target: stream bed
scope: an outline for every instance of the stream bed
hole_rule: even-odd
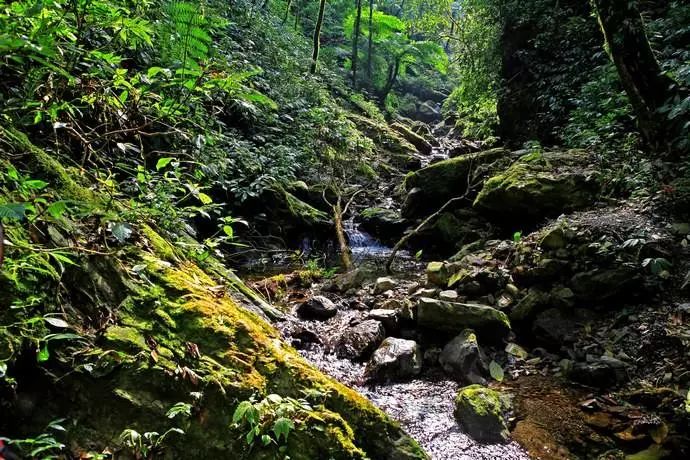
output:
[[[447,378],[437,366],[424,366],[420,377],[400,382],[371,384],[364,381],[365,364],[337,357],[328,340],[354,323],[366,318],[367,312],[361,308],[348,308],[357,301],[346,296],[337,299],[328,295],[340,305],[337,315],[326,321],[303,320],[294,315],[280,326],[282,333],[288,341],[296,336],[295,332],[305,329],[322,340],[299,346],[300,353],[326,374],[355,389],[400,423],[407,432],[418,441],[434,460],[480,460],[498,459],[513,460],[530,459],[525,451],[515,442],[504,444],[480,444],[461,431],[453,415],[454,397],[460,385],[452,379]],[[356,228],[356,224],[348,223],[347,229],[355,263],[360,267],[367,267],[373,271],[380,272],[391,250]],[[396,279],[418,278],[424,267],[407,253],[401,253],[396,264]],[[312,294],[319,294],[318,286]]]

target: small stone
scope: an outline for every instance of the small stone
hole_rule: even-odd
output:
[[[369,319],[355,325],[347,329],[337,337],[335,344],[335,353],[339,358],[358,359],[366,359],[378,346],[385,339],[385,331],[381,322],[375,320]]]
[[[517,358],[522,359],[527,359],[528,353],[525,349],[514,343],[510,342],[505,346],[505,352]]]
[[[378,309],[374,309],[369,312],[369,318],[379,321],[382,323],[385,329],[388,334],[392,334],[396,332],[399,326],[399,321],[398,314],[397,310]]]
[[[414,294],[415,297],[425,297],[434,298],[438,295],[439,291],[438,289],[428,288],[424,289],[421,289]]]
[[[680,236],[684,236],[690,234],[690,223],[682,222],[678,223],[674,223],[671,225],[671,229],[673,233]]]
[[[370,379],[389,381],[399,380],[417,375],[421,372],[422,366],[422,356],[420,346],[414,341],[390,337],[385,339],[374,353],[365,370],[365,378]]]
[[[296,311],[299,316],[304,319],[325,320],[332,318],[337,314],[337,307],[331,300],[323,296],[315,296],[298,306]]]
[[[564,248],[566,244],[564,232],[559,226],[548,231],[541,240],[540,245],[543,249],[551,250],[555,250],[559,249]]]
[[[519,294],[519,288],[513,284],[508,284],[506,285],[505,290],[507,294],[514,298],[518,296]]]
[[[446,291],[441,291],[438,296],[439,300],[446,301],[454,301],[458,299],[459,295],[456,291],[452,290],[444,290]]]
[[[440,262],[430,262],[427,267],[426,272],[428,284],[443,287],[447,285],[450,274],[446,263]]]
[[[455,399],[455,406],[454,415],[459,424],[468,435],[480,442],[495,443],[504,443],[509,441],[509,433],[503,413],[507,405],[500,393],[480,385],[471,385],[460,389]]]
[[[373,293],[376,294],[381,294],[387,291],[394,289],[398,284],[392,278],[388,277],[381,277],[376,280]]]

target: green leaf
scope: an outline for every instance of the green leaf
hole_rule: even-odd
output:
[[[46,212],[50,215],[55,219],[60,219],[63,215],[67,209],[67,203],[64,201],[56,201],[50,205],[46,208]]]
[[[4,378],[7,372],[7,364],[4,362],[0,362],[0,379]]]
[[[688,390],[685,403],[685,409],[687,413],[690,413],[690,390]]]
[[[522,237],[522,231],[516,231],[513,235],[513,241],[516,242],[516,243],[521,241]]]
[[[44,181],[40,180],[28,180],[24,182],[23,181],[23,185],[29,189],[35,190],[39,190],[43,189],[48,186],[48,183]]]
[[[160,171],[162,169],[166,167],[175,158],[169,157],[163,157],[158,160],[156,164],[156,170]]]
[[[280,441],[281,436],[283,436],[286,443],[290,432],[290,431],[294,429],[294,425],[293,421],[284,417],[282,417],[277,419],[274,423],[272,430],[277,440]]]
[[[48,347],[47,342],[46,342],[43,347],[44,348],[41,348],[37,355],[37,360],[39,363],[48,361],[50,357],[50,353]]]
[[[112,234],[120,244],[125,243],[131,236],[133,232],[132,226],[129,223],[119,222],[112,225],[111,230]]]
[[[52,326],[59,328],[68,328],[69,324],[65,321],[62,319],[54,317],[44,316],[44,321]]]
[[[225,225],[224,227],[223,225],[223,231],[226,235],[227,236],[232,239],[234,238],[234,232],[233,228],[229,225]]]
[[[495,380],[499,382],[502,382],[504,378],[504,372],[502,367],[496,362],[492,360],[490,364],[489,365],[489,370],[491,377]]]
[[[244,418],[245,414],[249,409],[254,407],[250,401],[242,401],[237,407],[233,415],[232,419],[232,423],[234,424],[238,423]]]
[[[272,441],[269,435],[265,434],[264,433],[261,437],[261,441],[263,445],[264,446],[268,446],[271,442]]]
[[[202,192],[199,192],[198,197],[202,204],[207,205],[212,204],[213,202],[212,198],[208,195]]]
[[[16,220],[24,220],[27,208],[25,204],[12,203],[0,205],[0,219],[4,218]]]

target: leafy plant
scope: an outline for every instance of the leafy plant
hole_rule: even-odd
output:
[[[153,432],[146,432],[142,434],[136,430],[128,428],[121,433],[119,438],[121,443],[132,451],[136,459],[149,459],[156,458],[164,450],[166,441],[169,436],[173,434],[185,435],[185,431],[177,427],[172,427],[163,433]],[[192,405],[184,402],[178,402],[169,409],[166,414],[166,418],[173,419],[180,417],[187,419],[191,417]]]
[[[258,442],[262,447],[275,446],[280,453],[285,453],[287,446],[287,441],[290,434],[305,418],[308,412],[313,410],[311,406],[305,399],[284,398],[275,394],[271,394],[260,400],[254,397],[239,403],[234,412],[232,420],[233,428],[246,430],[244,436],[250,452]]]
[[[43,460],[49,460],[63,458],[62,452],[66,446],[57,440],[54,433],[61,433],[66,431],[62,424],[66,419],[59,419],[50,422],[44,432],[34,438],[18,439],[12,439],[0,437],[0,440],[17,449],[17,450],[31,458]]]

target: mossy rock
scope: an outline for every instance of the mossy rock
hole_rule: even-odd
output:
[[[82,341],[52,341],[49,360],[41,365],[50,370],[15,373],[11,362],[9,372],[17,378],[16,395],[6,409],[17,416],[0,421],[0,432],[18,439],[40,434],[49,421],[65,417],[66,432],[60,434],[60,440],[70,447],[70,456],[79,457],[88,451],[121,450],[119,437],[124,429],[163,433],[174,427],[184,427],[185,435],[171,435],[164,444],[174,459],[186,452],[199,459],[240,458],[248,451],[242,431],[231,427],[231,417],[238,403],[256,394],[260,397],[273,393],[300,399],[305,392],[321,395],[307,421],[292,433],[286,454],[295,459],[333,458],[338,459],[426,459],[426,454],[402,429],[362,395],[326,376],[281,340],[279,332],[265,319],[276,311],[212,256],[199,263],[186,259],[185,245],[175,244],[146,224],[138,224],[131,242],[117,249],[117,259],[99,255],[76,256],[61,280],[69,324],[84,337]],[[59,191],[64,200],[92,199],[96,205],[102,200],[73,180]],[[180,401],[195,405],[191,419],[183,422],[166,418],[166,410]],[[42,150],[32,147],[26,152],[41,161],[51,160]],[[17,293],[5,291],[10,305]],[[271,451],[262,458],[272,458],[277,452]],[[67,174],[62,169],[50,174]]]
[[[509,441],[509,432],[503,415],[507,405],[505,400],[499,392],[480,385],[474,384],[460,389],[456,395],[454,415],[459,424],[468,435],[481,442],[492,443],[503,443]]]
[[[469,154],[439,162],[408,174],[405,179],[403,184],[406,191],[410,192],[416,188],[420,189],[421,198],[416,198],[415,203],[424,202],[424,206],[407,207],[403,209],[403,216],[410,217],[421,215],[426,211],[438,209],[449,199],[461,196],[467,191],[468,183],[468,176],[473,169],[483,165],[489,164],[506,156],[507,150],[500,148]]]
[[[594,204],[601,189],[601,176],[591,165],[592,159],[585,151],[571,150],[564,152],[536,153],[524,155],[504,172],[492,177],[486,182],[474,202],[474,207],[495,222],[503,224],[516,224],[535,223],[544,218],[556,216],[562,213],[584,208]]]
[[[443,301],[430,298],[422,297],[419,301],[417,308],[417,321],[420,326],[434,330],[454,333],[458,333],[466,328],[476,329],[485,339],[497,341],[506,336],[511,329],[510,322],[506,314],[490,306]]]

